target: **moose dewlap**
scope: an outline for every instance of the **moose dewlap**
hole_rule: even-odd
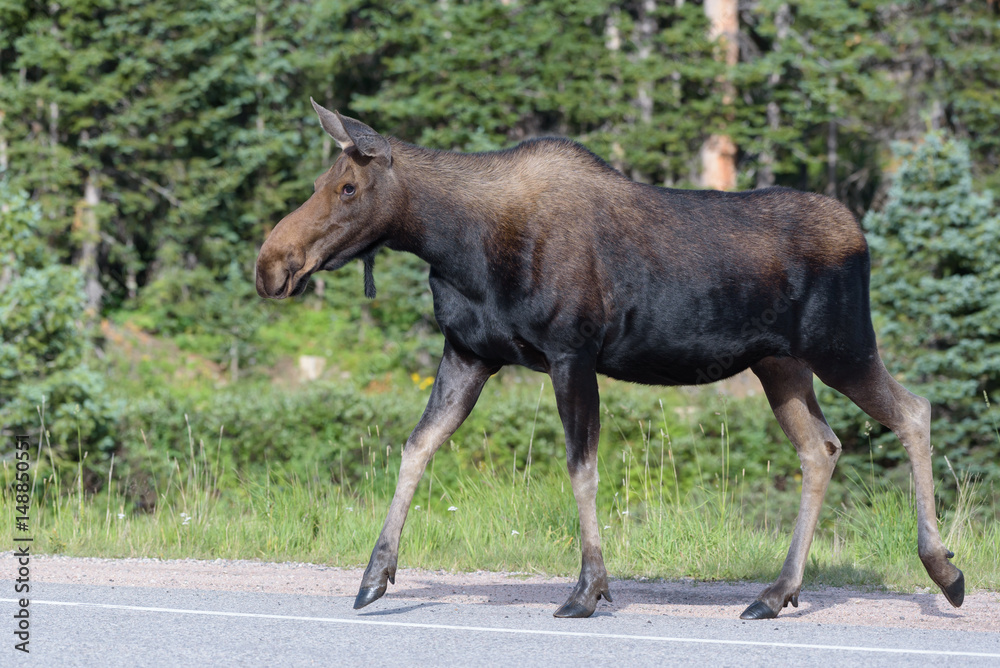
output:
[[[358,609],[381,597],[395,577],[400,536],[416,487],[431,456],[471,412],[487,379],[505,365],[521,365],[550,375],[565,432],[568,468],[581,525],[582,567],[578,583],[555,616],[591,616],[601,597],[612,600],[600,545],[596,508],[599,417],[598,373],[630,382],[665,385],[702,384],[750,369],[759,377],[778,422],[798,452],[802,468],[802,504],[781,575],[741,614],[744,619],[772,618],[787,604],[797,605],[806,560],[824,495],[841,447],[813,395],[814,373],[900,437],[912,464],[919,522],[918,553],[929,574],[955,607],[964,601],[964,579],[938,534],[931,472],[929,403],[900,386],[886,371],[878,354],[869,309],[869,252],[854,215],[833,199],[783,188],[734,193],[674,190],[632,182],[579,144],[563,139],[537,139],[504,151],[470,154],[428,150],[382,136],[363,123],[313,104],[322,125],[344,151],[334,165],[316,180],[314,195],[275,227],[258,254],[256,284],[259,295],[278,299],[302,293],[312,272],[336,269],[359,257],[365,262],[366,294],[374,296],[373,258],[380,246],[413,253],[429,263],[435,315],[446,344],[426,410],[404,447],[398,485],[354,604]]]

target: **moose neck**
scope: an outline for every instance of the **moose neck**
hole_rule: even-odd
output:
[[[394,168],[406,193],[406,205],[397,221],[396,235],[387,243],[390,248],[411,252],[426,261],[449,282],[477,293],[484,287],[478,284],[488,273],[486,249],[497,241],[505,228],[522,226],[524,218],[523,189],[518,187],[526,174],[524,150],[518,149],[491,153],[469,154],[430,150],[393,141]]]

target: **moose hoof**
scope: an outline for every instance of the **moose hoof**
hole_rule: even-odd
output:
[[[591,616],[596,609],[596,601],[593,608],[576,601],[570,600],[564,604],[554,613],[554,617],[561,618],[585,618]]]
[[[758,600],[752,603],[740,616],[741,619],[747,620],[772,619],[778,617],[778,612],[774,611],[766,604]]]
[[[353,607],[355,610],[363,608],[384,595],[388,586],[384,584],[372,587],[361,587],[357,596]]]
[[[947,586],[941,588],[947,600],[956,608],[960,607],[964,601],[965,586],[964,579],[964,575],[960,569],[958,577],[954,582]]]
[[[569,598],[553,615],[558,618],[585,618],[591,616],[595,611],[598,603],[602,597],[611,603],[612,600],[608,586],[606,576],[602,576],[599,580],[586,583],[581,579]]]

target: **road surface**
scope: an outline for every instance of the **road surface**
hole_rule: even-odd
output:
[[[71,559],[60,557],[32,557],[29,655],[14,650],[16,602],[13,579],[0,581],[1,638],[0,666],[234,666],[257,665],[308,666],[574,666],[618,662],[628,665],[685,665],[704,661],[714,666],[785,665],[954,665],[1000,666],[1000,594],[972,593],[961,610],[954,610],[935,592],[905,595],[829,588],[803,592],[799,609],[787,609],[777,620],[744,622],[737,617],[760,584],[613,581],[614,604],[603,603],[589,620],[560,620],[550,615],[571,588],[571,580],[486,573],[456,574],[401,570],[386,596],[360,612],[352,610],[353,594],[361,572],[301,564],[262,564],[250,562]],[[13,555],[0,555],[0,564],[14,564]]]

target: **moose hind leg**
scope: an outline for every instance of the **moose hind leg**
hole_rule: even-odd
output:
[[[598,483],[597,450],[599,435],[599,397],[596,375],[592,366],[575,361],[564,366],[554,366],[550,373],[566,437],[567,463],[574,495],[578,508],[581,532],[582,565],[579,580],[568,600],[553,615],[557,617],[588,617],[593,614],[601,597],[611,602],[606,570],[600,545],[596,506],[596,496]]]
[[[944,546],[938,529],[934,498],[930,435],[931,413],[929,400],[907,391],[890,375],[876,353],[867,367],[854,374],[834,373],[826,374],[817,372],[821,380],[846,395],[868,415],[893,431],[903,444],[911,463],[915,490],[918,520],[918,554],[930,577],[939,586],[952,606],[960,607],[964,599],[964,574],[948,560],[955,555]]]
[[[802,362],[789,358],[767,358],[751,368],[761,381],[775,416],[783,430],[797,450],[802,470],[802,493],[799,513],[787,557],[777,580],[762,591],[755,601],[741,614],[741,619],[766,619],[776,617],[781,609],[790,603],[796,608],[807,557],[826,491],[841,449],[840,442],[826,421],[818,404],[813,389],[811,372]]]
[[[433,389],[423,416],[404,446],[398,482],[384,525],[372,553],[354,604],[354,609],[360,609],[381,597],[386,591],[388,581],[394,584],[400,536],[417,486],[429,461],[443,441],[451,436],[472,410],[487,379],[499,369],[476,358],[461,354],[446,344]]]

